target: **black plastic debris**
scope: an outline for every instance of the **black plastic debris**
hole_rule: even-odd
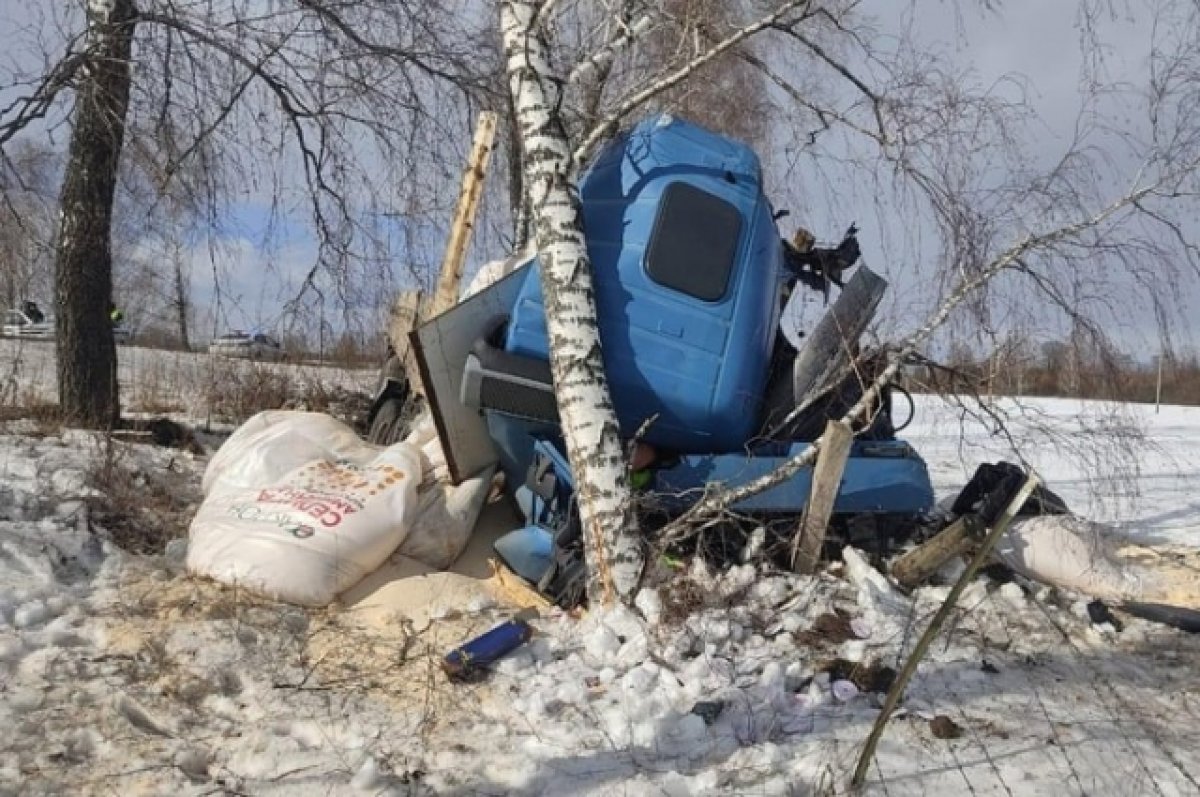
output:
[[[1150,621],[1167,625],[1189,633],[1200,633],[1200,611],[1187,608],[1154,603],[1143,603],[1134,602],[1122,604],[1121,609],[1136,617]]]
[[[723,711],[726,706],[725,701],[699,701],[693,707],[690,713],[701,717],[705,724],[709,726],[713,725]]]
[[[952,507],[952,514],[959,515],[975,512],[990,523],[999,515],[1026,478],[1026,471],[1018,465],[1005,461],[994,463],[984,463],[979,465],[971,479],[959,494]],[[1038,485],[1018,513],[1018,517],[1069,514],[1070,510],[1063,499],[1042,485]]]
[[[1109,624],[1118,632],[1122,630],[1123,625],[1118,618],[1114,615],[1109,607],[1102,600],[1092,600],[1086,607],[1090,621],[1096,625]]]

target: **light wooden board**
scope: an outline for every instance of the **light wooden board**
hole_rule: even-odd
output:
[[[896,560],[891,567],[891,573],[900,585],[908,589],[916,588],[933,576],[944,564],[954,557],[966,554],[977,542],[982,530],[982,523],[976,515],[964,515],[938,534]]]
[[[439,313],[454,305],[458,299],[467,247],[472,233],[494,140],[498,118],[496,112],[486,111],[479,116],[467,167],[464,173],[460,194],[433,301],[431,313]]]
[[[849,426],[842,421],[829,421],[821,440],[821,445],[813,475],[810,494],[800,525],[799,533],[793,545],[792,560],[793,570],[800,573],[813,573],[819,561],[826,531],[840,487],[853,436]]]

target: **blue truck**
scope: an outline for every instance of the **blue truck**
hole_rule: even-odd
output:
[[[580,182],[585,234],[592,265],[604,363],[622,432],[648,453],[633,481],[662,517],[682,512],[715,481],[732,486],[751,480],[799,453],[819,435],[827,417],[836,417],[856,399],[864,362],[856,343],[883,291],[884,281],[860,265],[847,283],[845,277],[859,255],[853,229],[838,247],[822,249],[782,240],[764,187],[759,159],[749,147],[670,115],[646,119],[612,140],[589,167]],[[545,311],[536,263],[527,263],[506,279],[491,302],[496,311],[473,340],[455,379],[458,405],[480,416],[528,525],[496,543],[497,551],[514,570],[564,605],[580,599],[577,581],[566,587],[579,557],[571,472],[561,443],[550,371]],[[934,498],[923,460],[907,443],[896,438],[889,395],[857,433],[834,510],[836,526],[878,536],[879,520],[912,520],[929,510]],[[798,353],[780,333],[780,317],[789,294],[800,288],[829,292],[831,284],[842,290]],[[734,508],[759,522],[794,523],[808,500],[811,472],[806,471]],[[451,401],[443,394],[433,408],[441,432],[449,431],[437,404]]]

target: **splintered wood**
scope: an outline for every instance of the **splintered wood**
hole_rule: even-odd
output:
[[[836,500],[853,438],[853,434],[848,424],[841,421],[829,421],[821,439],[820,450],[814,470],[810,494],[800,525],[799,533],[794,540],[791,560],[793,571],[800,573],[813,573],[819,561],[827,528]]]

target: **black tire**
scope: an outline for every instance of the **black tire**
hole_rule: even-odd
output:
[[[400,441],[407,435],[405,412],[405,404],[403,400],[393,397],[385,400],[379,407],[374,417],[367,435],[368,442],[379,445],[388,446]]]

